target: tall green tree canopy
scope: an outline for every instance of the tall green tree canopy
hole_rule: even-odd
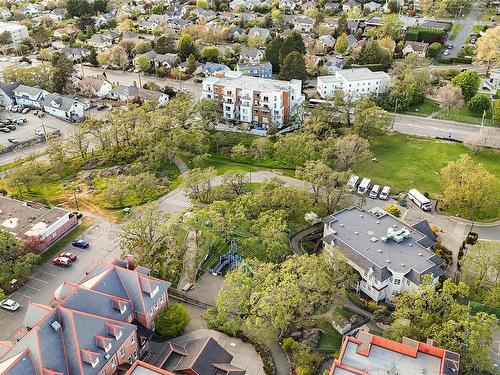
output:
[[[477,93],[480,86],[480,79],[477,72],[474,70],[466,70],[456,75],[452,80],[452,84],[456,86],[461,88],[464,99],[467,102]]]
[[[298,52],[294,51],[286,56],[284,60],[281,65],[279,77],[284,80],[289,80],[296,79],[304,81],[307,77],[307,72],[304,60],[304,56]]]

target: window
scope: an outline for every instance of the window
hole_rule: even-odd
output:
[[[106,371],[104,370],[103,369],[100,373],[100,375],[106,375]]]
[[[394,285],[400,285],[401,283],[401,279],[394,279]]]
[[[127,311],[127,307],[128,306],[124,305],[120,308],[120,313],[123,314]]]
[[[294,100],[294,96],[292,94],[291,99]]]
[[[130,341],[131,344],[134,344],[135,340],[135,339],[133,336]]]
[[[150,296],[152,298],[157,294],[159,290],[159,286],[157,284],[154,289],[151,291]]]
[[[406,285],[409,286],[410,284],[410,280],[406,279]]]
[[[117,332],[115,336],[115,339],[118,340],[122,337],[122,332],[121,330]]]
[[[125,349],[126,348],[122,347],[120,349],[119,355],[120,353],[120,356],[123,356],[125,353]]]
[[[92,363],[91,365],[93,369],[94,368],[95,368],[99,362],[99,357],[96,357]]]
[[[115,357],[112,357],[111,362],[111,367],[114,368],[116,367],[116,362]]]
[[[112,346],[111,342],[107,342],[109,343],[104,347],[104,349],[106,353],[110,351],[112,347]]]

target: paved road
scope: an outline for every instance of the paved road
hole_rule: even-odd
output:
[[[201,84],[196,84],[192,79],[184,81],[162,78],[155,76],[123,71],[115,70],[105,70],[107,78],[113,83],[127,86],[136,85],[138,86],[140,81],[142,85],[148,81],[153,81],[161,87],[168,85],[176,90],[183,90],[191,92],[196,98],[200,98],[201,94]],[[83,72],[83,76],[94,76],[103,73],[104,69],[100,68],[76,65],[75,70],[81,74]]]
[[[78,256],[78,260],[72,264],[70,268],[62,268],[52,265],[50,261],[39,268],[19,290],[11,295],[11,298],[19,302],[23,306],[17,311],[11,312],[0,309],[0,341],[4,340],[22,325],[29,301],[48,305],[52,301],[54,291],[59,285],[65,281],[79,282],[84,276],[84,272],[91,263],[98,260],[106,260],[110,261],[119,256],[119,250],[114,240],[112,239],[116,226],[97,216],[92,215],[95,221],[80,237],[88,240],[91,245],[89,249],[82,249],[74,248],[70,245],[63,250],[73,252]]]
[[[464,45],[467,38],[471,31],[473,25],[477,24],[477,19],[480,13],[480,8],[473,8],[470,12],[466,18],[462,20],[455,20],[453,25],[461,24],[464,26],[454,40],[449,42],[454,43],[454,48],[452,49],[447,57],[457,57],[461,49]]]
[[[451,121],[439,120],[427,117],[420,117],[398,114],[396,118],[393,130],[407,134],[412,134],[421,136],[438,137],[446,138],[450,137],[455,140],[466,141],[472,137],[479,135],[481,128],[480,126],[467,124]],[[485,126],[483,130],[483,134],[487,134],[486,145],[491,147],[500,148],[500,128],[487,127]]]

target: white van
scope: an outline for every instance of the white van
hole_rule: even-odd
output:
[[[367,178],[363,178],[357,190],[358,194],[364,194],[368,192],[371,185],[371,179]]]
[[[355,190],[356,190],[357,187],[360,181],[360,178],[356,175],[351,175],[347,184],[347,190],[351,192]]]
[[[384,186],[379,196],[380,199],[385,200],[388,198],[390,191],[390,187],[388,186]]]
[[[378,185],[374,185],[369,195],[369,197],[373,199],[377,198],[380,191],[380,186]]]
[[[427,198],[421,193],[417,190],[415,189],[411,189],[408,193],[408,199],[412,201],[420,208],[425,211],[430,211],[431,209],[431,203],[428,198]]]

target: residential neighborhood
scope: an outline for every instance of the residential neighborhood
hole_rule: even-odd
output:
[[[102,0],[13,0],[0,4],[0,375],[348,375],[495,375],[500,371],[500,1],[449,0],[139,0],[128,2]]]

